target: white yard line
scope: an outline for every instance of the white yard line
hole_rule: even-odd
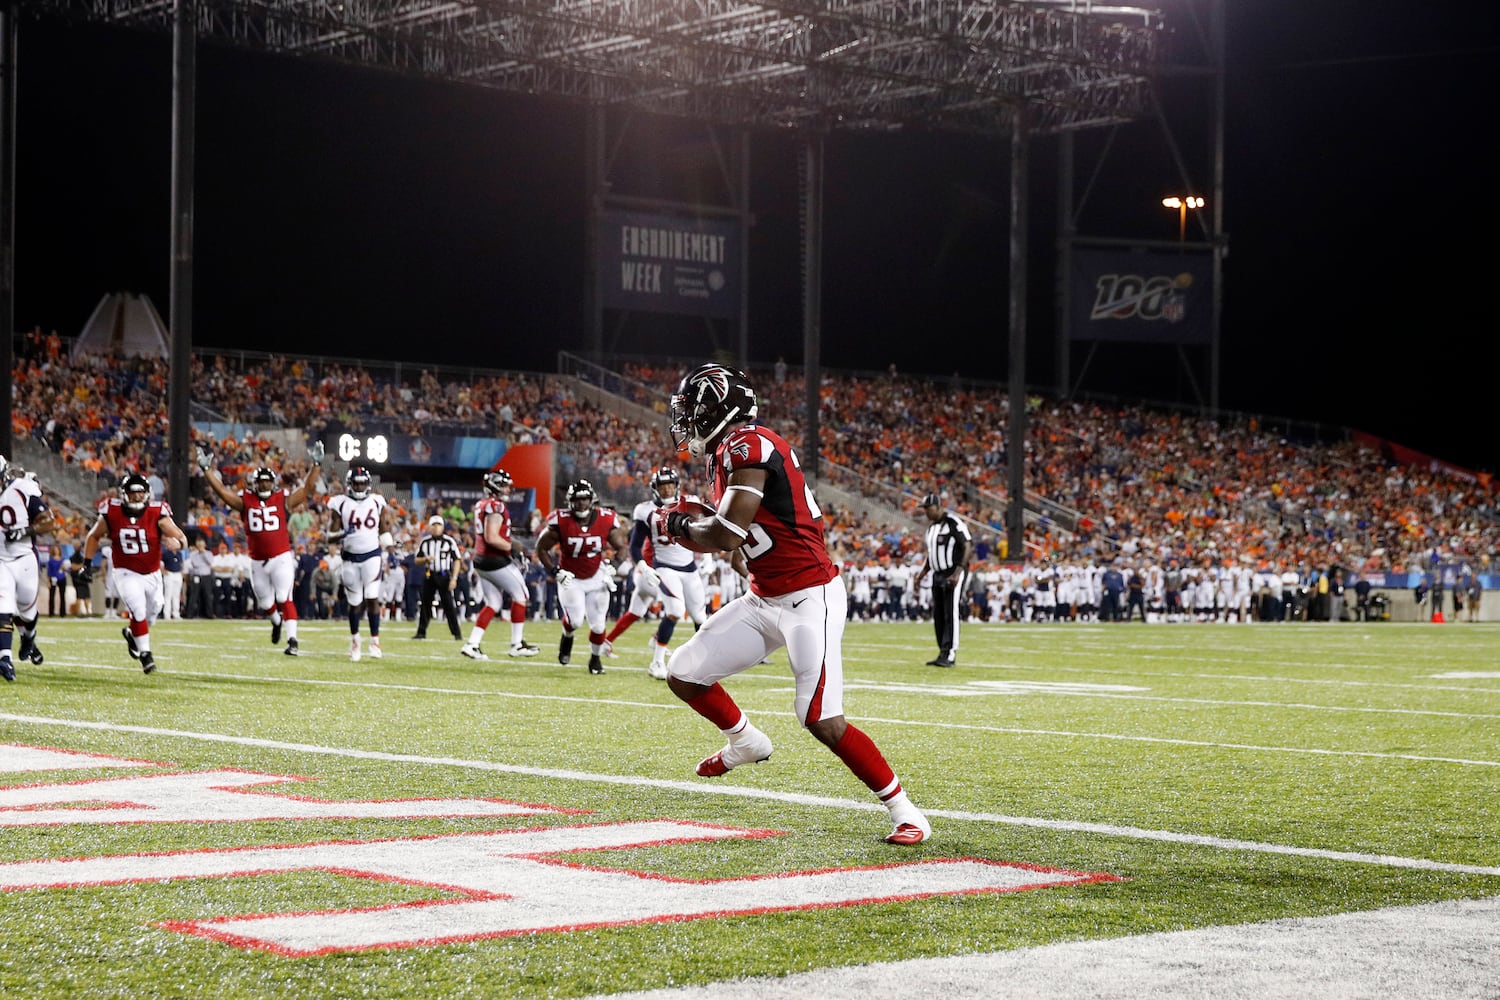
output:
[[[767,977],[727,980],[707,985],[613,994],[610,1000],[787,1000],[919,996],[1020,1000],[1138,1000],[1151,997],[1191,997],[1200,1000],[1370,1000],[1375,997],[1438,1000],[1491,1000],[1500,995],[1500,963],[1495,962],[1495,928],[1500,925],[1500,897],[1477,900],[1459,900],[1362,912],[1066,943],[968,956],[908,960]]]
[[[330,747],[250,737],[83,720],[73,720],[0,713],[0,720],[44,726],[147,735],[355,759],[455,767],[556,780],[656,788],[697,795],[760,799],[821,808],[883,812],[885,807],[877,802],[783,792],[699,781],[693,782],[506,764],[490,761]],[[929,817],[1177,844],[1224,850],[1302,857],[1405,869],[1500,877],[1500,866],[1467,865],[1426,859],[1302,847],[1127,826],[952,810],[929,810]]]
[[[884,724],[975,731],[1009,735],[1052,737],[1172,745],[1262,753],[1276,753],[1454,764],[1463,766],[1500,767],[1500,761],[1467,758],[1382,752],[1232,743],[1112,733],[1008,727],[903,719],[860,715],[859,720]],[[578,696],[550,695],[505,691],[410,685],[365,681],[351,681],[267,675],[251,675],[196,671],[173,671],[174,676],[211,678],[325,687],[412,692],[457,696],[618,706],[673,711],[682,709],[678,702],[651,702]],[[48,659],[47,666],[65,666],[135,674],[138,668]],[[739,677],[784,685],[785,677],[748,673]],[[611,666],[611,670],[625,670],[644,673],[644,668]],[[785,694],[778,688],[762,694]]]

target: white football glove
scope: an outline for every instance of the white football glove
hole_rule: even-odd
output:
[[[320,466],[323,460],[325,453],[325,447],[322,440],[317,440],[309,449],[308,454],[311,461],[314,466]]]
[[[660,577],[656,570],[650,565],[644,562],[640,564],[639,575],[648,588],[655,589],[659,589],[660,583]]]
[[[213,466],[213,457],[210,452],[199,446],[196,455],[197,464],[201,471],[206,471]]]
[[[555,578],[557,586],[561,589],[572,586],[576,580],[576,576],[573,572],[563,569],[559,569]]]
[[[617,581],[613,573],[608,571],[603,573],[606,590],[612,594],[616,592],[618,587]]]

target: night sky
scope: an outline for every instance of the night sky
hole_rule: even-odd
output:
[[[1489,4],[1273,0],[1231,3],[1222,402],[1225,408],[1352,426],[1472,468],[1500,469],[1490,438],[1494,323],[1482,309],[1495,268],[1494,234],[1500,230],[1491,129],[1500,70],[1500,25]],[[202,345],[552,371],[557,350],[583,346],[583,114],[570,104],[203,45],[199,53],[195,343]],[[169,313],[170,36],[25,20],[20,34],[16,325],[76,334],[101,295],[114,289],[144,292]],[[833,136],[828,142],[823,364],[1006,379],[1008,149],[1002,140],[907,133]],[[751,361],[801,360],[795,137],[766,131],[752,140]],[[1181,188],[1153,123],[1121,129],[1082,222],[1085,235],[1174,240],[1178,218],[1158,203]],[[1052,245],[1055,221],[1055,139],[1034,144],[1028,382],[1053,385]],[[711,181],[708,147],[695,126],[641,118],[631,133],[645,167],[620,179],[649,194]],[[1173,354],[1150,348],[1112,348],[1094,361],[1085,390],[1187,399],[1190,388]],[[708,352],[701,323],[649,317],[624,330],[618,351],[688,357]],[[1191,171],[1206,190],[1209,162],[1196,111],[1208,92],[1179,86],[1167,92]],[[1106,137],[1093,131],[1078,137],[1080,174]]]

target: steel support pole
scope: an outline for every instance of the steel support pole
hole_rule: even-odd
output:
[[[750,204],[751,136],[748,128],[740,127],[737,131],[735,148],[736,152],[735,200],[738,211],[738,226],[740,241],[738,269],[739,275],[738,342],[736,347],[742,371],[749,366],[749,310],[748,306],[750,274],[749,262],[751,217]]]
[[[1024,522],[1026,475],[1025,463],[1026,419],[1026,337],[1028,188],[1029,134],[1025,104],[1016,109],[1013,125],[1010,171],[1011,207],[1009,251],[1009,352],[1007,469],[1009,504],[1007,514],[1007,560],[1024,560]]]
[[[169,500],[182,518],[186,516],[189,492],[190,458],[190,401],[192,382],[193,229],[194,219],[196,37],[196,0],[175,0],[173,32],[173,103],[172,112],[170,332],[171,344],[169,387]]]
[[[13,458],[11,378],[14,362],[14,263],[16,144],[16,92],[17,14],[12,4],[0,4],[0,334],[0,362],[6,375],[5,388],[0,394],[0,455]]]
[[[821,263],[823,244],[823,182],[825,149],[823,132],[808,132],[803,150],[803,166],[805,185],[803,232],[804,354],[806,429],[801,458],[804,475],[815,482],[820,470],[820,433]]]
[[[586,210],[586,248],[584,302],[584,355],[592,362],[599,363],[602,359],[604,344],[604,324],[600,256],[602,223],[606,200],[609,196],[608,184],[607,145],[608,112],[605,104],[589,104],[586,116],[585,156]]]
[[[1214,138],[1212,225],[1212,336],[1210,354],[1209,401],[1211,417],[1217,418],[1220,412],[1223,260],[1227,249],[1223,233],[1224,211],[1225,122],[1226,106],[1226,16],[1224,0],[1213,0],[1210,16],[1210,32],[1214,64],[1213,126]]]
[[[1072,318],[1071,273],[1073,242],[1076,235],[1073,197],[1075,153],[1074,133],[1070,130],[1062,133],[1059,139],[1056,264],[1055,375],[1055,391],[1059,399],[1066,399],[1070,397],[1071,365],[1071,340]]]

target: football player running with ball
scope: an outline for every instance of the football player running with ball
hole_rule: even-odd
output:
[[[383,551],[394,544],[391,533],[395,515],[380,494],[371,490],[373,478],[363,465],[352,465],[345,474],[345,493],[335,495],[327,501],[327,508],[339,524],[327,534],[327,541],[342,541],[341,581],[349,610],[350,640],[349,660],[358,661],[361,657],[360,616],[366,611],[370,626],[370,657],[380,659],[382,655],[379,634],[381,615],[381,583],[384,567]]]
[[[214,493],[230,508],[241,514],[245,527],[251,565],[251,583],[257,606],[271,620],[271,643],[279,645],[284,628],[287,636],[286,656],[300,655],[297,633],[298,615],[292,598],[297,558],[292,554],[288,515],[308,501],[310,484],[316,480],[324,452],[321,440],[308,451],[313,465],[307,477],[290,495],[278,485],[278,476],[268,467],[262,466],[251,472],[248,488],[236,493],[226,487],[215,465],[212,454],[199,447],[197,461]]]
[[[671,658],[668,668],[670,690],[727,736],[727,744],[696,767],[699,776],[717,777],[742,764],[766,760],[772,753],[772,740],[752,724],[719,682],[760,662],[769,653],[785,645],[795,681],[795,710],[802,725],[829,749],[887,806],[893,826],[886,843],[916,845],[932,836],[928,819],[911,801],[876,744],[843,715],[841,641],[846,618],[846,596],[842,577],[827,553],[820,510],[804,478],[796,453],[779,434],[755,424],[758,397],[742,372],[709,363],[684,376],[671,400],[671,429],[676,447],[706,461],[716,511],[706,516],[668,507],[657,513],[666,534],[699,551],[736,550],[748,560],[751,590],[718,610]]]
[[[160,570],[163,545],[186,546],[186,536],[173,520],[170,507],[165,501],[151,501],[149,483],[139,474],[127,474],[121,482],[120,496],[106,500],[98,507],[99,517],[84,540],[83,552],[84,566],[78,577],[87,582],[91,576],[91,563],[105,537],[111,542],[116,590],[129,619],[129,625],[121,631],[131,658],[139,661],[144,673],[151,674],[157,668],[150,646],[149,623],[159,615],[163,606],[163,585]]]

